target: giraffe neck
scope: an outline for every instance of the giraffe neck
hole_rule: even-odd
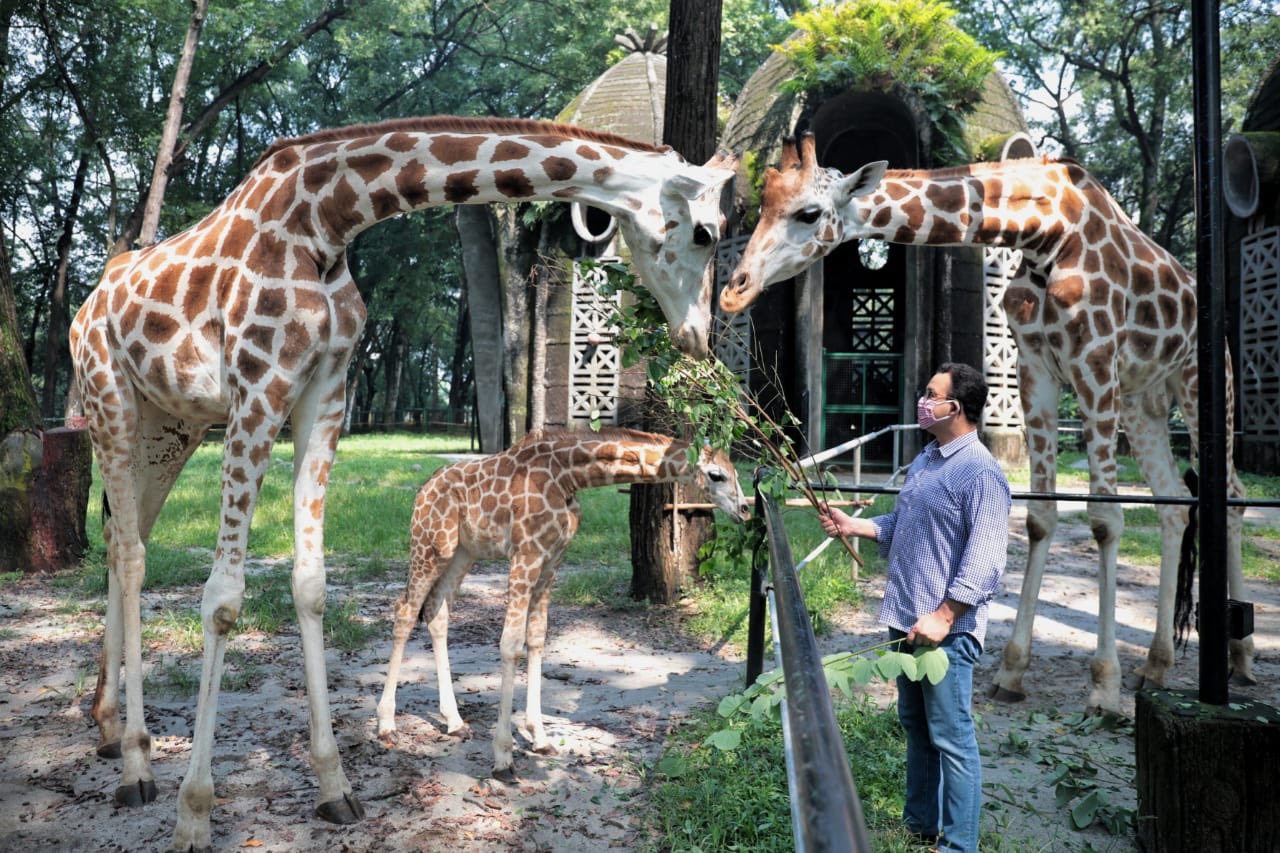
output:
[[[1066,236],[1078,228],[1086,206],[1086,196],[1101,191],[1084,170],[1069,163],[1047,163],[1039,158],[927,171],[889,170],[874,194],[854,199],[845,209],[849,236],[878,238],[897,243],[944,246],[977,244],[1013,248],[1040,259],[1054,255]]]
[[[575,487],[579,489],[618,484],[687,481],[695,476],[696,466],[688,462],[689,443],[668,437],[631,430],[613,430],[602,433],[600,438],[579,438],[559,449],[560,455],[571,474]]]
[[[277,219],[286,239],[308,238],[335,256],[360,232],[378,222],[409,211],[447,204],[553,200],[586,202],[614,213],[633,214],[640,204],[639,192],[686,164],[669,153],[620,138],[542,122],[503,120],[433,119],[346,128],[278,142],[267,151],[225,207],[255,207],[267,219]]]

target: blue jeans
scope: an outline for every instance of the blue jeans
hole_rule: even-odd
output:
[[[939,834],[938,850],[972,853],[978,849],[981,803],[981,762],[971,709],[973,669],[982,651],[979,642],[969,633],[952,633],[940,644],[950,660],[945,678],[936,686],[925,680],[914,682],[902,675],[897,678],[899,719],[905,731],[907,748],[907,777],[904,822],[911,830],[925,835]],[[903,632],[890,628],[890,639],[905,638]],[[912,647],[904,642],[899,650],[911,651]]]

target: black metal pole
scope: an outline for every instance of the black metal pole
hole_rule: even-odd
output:
[[[804,805],[802,816],[793,812],[798,850],[806,851],[853,851],[867,853],[872,851],[857,792],[846,757],[845,747],[833,710],[821,658],[796,575],[794,563],[780,513],[772,500],[763,500],[776,604],[776,613],[786,691],[784,714],[788,714],[795,770],[793,801]]]
[[[767,614],[767,595],[766,590],[768,582],[767,564],[768,560],[767,549],[757,547],[753,552],[750,584],[746,672],[745,685],[749,688],[762,673],[764,652],[764,630]],[[760,487],[760,480],[765,469],[760,468],[755,471],[753,487],[755,495],[755,516],[757,520],[764,518],[764,499]]]
[[[1228,702],[1227,678],[1226,485],[1225,302],[1225,222],[1221,192],[1222,176],[1219,9],[1219,0],[1192,0],[1192,19],[1195,175],[1198,327],[1200,517],[1200,608],[1199,619],[1200,661],[1199,700],[1205,704],[1224,705]]]

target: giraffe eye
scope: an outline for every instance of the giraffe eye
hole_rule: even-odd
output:
[[[820,218],[821,214],[820,208],[814,207],[810,207],[799,211],[795,215],[796,220],[806,225],[812,225]]]
[[[718,468],[709,470],[707,473],[708,480],[713,483],[722,483],[727,481],[727,474]]]
[[[713,241],[713,237],[709,229],[704,225],[699,224],[695,226],[693,233],[693,240],[696,245],[701,246],[705,246],[710,245]]]

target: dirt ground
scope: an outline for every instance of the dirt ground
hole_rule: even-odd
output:
[[[317,787],[307,759],[307,713],[297,632],[271,638],[237,637],[233,687],[222,692],[214,770],[217,797],[212,819],[215,846],[224,849],[363,851],[367,850],[584,851],[640,849],[644,767],[658,758],[666,734],[691,713],[742,687],[743,661],[736,655],[688,639],[663,612],[553,606],[545,670],[544,712],[558,755],[534,755],[517,733],[516,786],[492,782],[490,734],[497,715],[497,651],[505,567],[487,564],[468,577],[455,610],[450,642],[459,705],[476,736],[462,741],[442,734],[425,628],[411,638],[399,694],[398,736],[390,748],[376,738],[375,710],[390,644],[389,622],[382,639],[357,653],[329,652],[330,694],[344,766],[368,815],[359,825],[335,828],[313,817]],[[120,763],[95,756],[96,730],[88,714],[99,641],[98,617],[70,605],[47,580],[33,577],[0,590],[0,850],[165,850],[173,827],[177,788],[189,756],[194,684],[180,695],[147,695],[159,800],[141,810],[118,809],[111,802]],[[1064,750],[1073,735],[1045,712],[1079,712],[1085,700],[1096,610],[1094,548],[1084,524],[1060,524],[1036,624],[1033,666],[1025,681],[1030,698],[1018,705],[998,705],[984,698],[1013,621],[1025,552],[1021,508],[1015,507],[1014,546],[1002,593],[993,605],[989,639],[975,686],[987,790],[986,827],[1038,850],[1130,850],[1133,841],[1101,832],[1075,833],[1043,782],[1046,769],[1006,745],[1019,737]],[[1122,664],[1131,669],[1144,655],[1154,622],[1155,570],[1123,565],[1120,574],[1118,632]],[[1256,604],[1259,686],[1239,693],[1269,704],[1280,704],[1280,589],[1254,581],[1247,596]],[[881,591],[870,581],[866,609],[847,614],[821,643],[825,652],[857,648],[880,636],[874,618]],[[397,584],[363,584],[353,587],[369,617],[384,621]],[[197,657],[152,647],[144,654],[153,672],[174,668],[199,674]],[[198,589],[145,595],[146,613],[198,605]],[[1132,741],[1123,735],[1098,734],[1090,747],[1132,761]],[[1194,639],[1170,686],[1196,687],[1198,662]],[[1133,807],[1132,789],[1114,793],[1116,805]],[[522,721],[523,687],[517,688],[515,722]],[[891,703],[892,689],[877,686],[872,695]]]

